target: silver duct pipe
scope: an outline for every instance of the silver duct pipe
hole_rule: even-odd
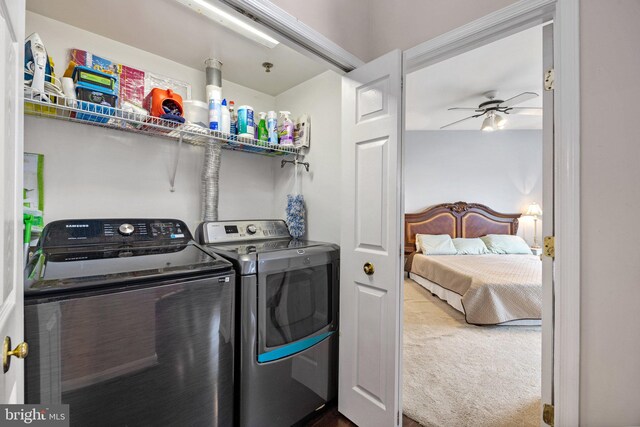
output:
[[[203,221],[218,221],[219,188],[219,173],[221,162],[221,147],[219,143],[211,141],[206,146],[201,181],[201,209]],[[210,97],[209,92],[212,86],[222,87],[221,70],[220,68],[222,64],[216,60],[208,59],[205,63],[206,82],[207,86],[207,98]],[[207,99],[208,104],[210,99]]]
[[[203,221],[218,221],[219,187],[219,173],[221,161],[221,146],[216,142],[209,142],[205,148],[204,162],[201,181],[202,185],[201,190],[201,209]]]

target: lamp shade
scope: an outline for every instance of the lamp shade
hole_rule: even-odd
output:
[[[535,202],[532,202],[528,207],[525,213],[525,215],[530,216],[541,216],[542,214],[542,210],[539,204]]]
[[[495,130],[495,127],[494,116],[490,114],[484,120],[481,127],[481,130],[487,132],[491,132]]]

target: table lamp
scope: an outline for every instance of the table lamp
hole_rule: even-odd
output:
[[[528,207],[525,213],[526,216],[532,216],[534,221],[534,241],[533,248],[539,248],[537,240],[537,226],[538,216],[542,216],[542,210],[539,204],[533,201]]]

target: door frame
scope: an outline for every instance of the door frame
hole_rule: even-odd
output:
[[[580,361],[580,98],[579,65],[579,0],[522,0],[511,5],[405,51],[403,65],[404,75],[438,62],[552,19],[554,23],[554,66],[555,70],[554,107],[554,155],[555,159],[554,220],[556,244],[555,249],[554,272],[555,280],[553,388],[554,394],[555,425],[579,425]]]

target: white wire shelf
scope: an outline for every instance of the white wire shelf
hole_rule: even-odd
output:
[[[75,100],[61,96],[54,96],[47,94],[53,102],[43,101],[37,92],[25,86],[24,97],[24,106],[25,114],[46,118],[55,119],[123,131],[160,137],[184,142],[198,146],[204,146],[209,143],[217,143],[224,149],[247,152],[273,157],[278,156],[291,155],[302,156],[299,148],[292,146],[275,145],[253,139],[211,130],[201,126],[187,122],[183,124],[148,115],[100,105],[84,101]]]

